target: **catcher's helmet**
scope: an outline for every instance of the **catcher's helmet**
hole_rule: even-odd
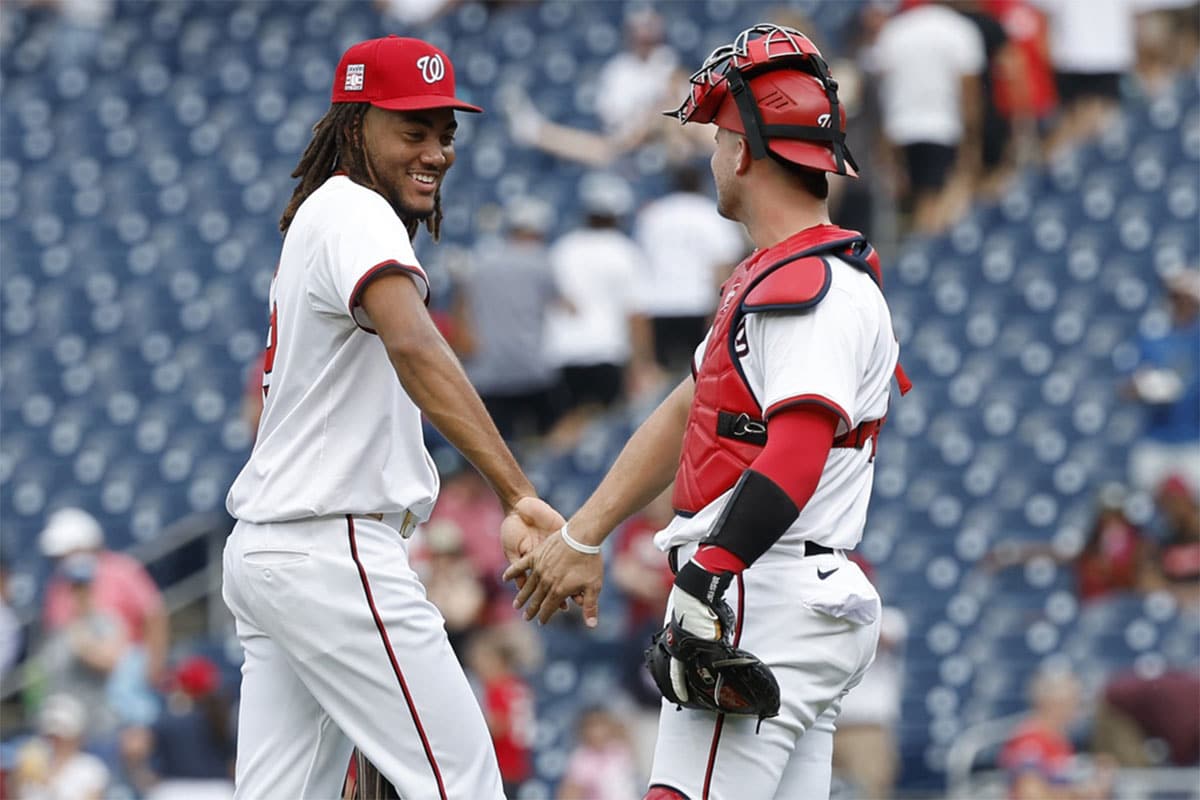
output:
[[[770,154],[805,168],[857,177],[857,166],[845,144],[845,111],[837,96],[838,86],[816,46],[801,31],[772,24],[759,24],[743,31],[732,43],[715,49],[691,79],[691,92],[678,109],[667,113],[683,122],[712,123],[745,136],[755,160]]]

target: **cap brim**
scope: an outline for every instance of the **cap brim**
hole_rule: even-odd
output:
[[[390,100],[379,100],[371,101],[371,105],[388,110],[409,111],[448,108],[475,113],[482,113],[484,109],[453,97],[430,95],[422,95],[397,98]]]

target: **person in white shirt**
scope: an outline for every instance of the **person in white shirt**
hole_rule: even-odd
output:
[[[595,412],[612,406],[626,397],[626,390],[636,382],[635,372],[652,363],[645,319],[638,313],[635,299],[644,270],[644,254],[621,229],[619,221],[633,209],[634,197],[630,185],[618,176],[596,172],[584,176],[579,187],[586,225],[561,236],[550,248],[549,257],[560,300],[546,312],[545,342],[547,359],[561,372],[561,402],[568,410],[552,434],[560,444],[569,441]]]
[[[507,513],[500,539],[511,561],[527,550],[562,518],[536,496],[426,309],[428,282],[410,241],[423,225],[436,240],[441,222],[441,183],[455,159],[455,110],[481,110],[456,98],[453,66],[444,52],[421,40],[391,36],[355,44],[345,52],[334,75],[331,108],[318,124],[294,174],[298,183],[279,224],[285,238],[270,296],[270,323],[263,379],[264,406],[253,451],[228,493],[227,508],[238,521],[224,551],[223,598],[233,613],[244,654],[235,782],[237,798],[330,798],[340,796],[354,746],[365,759],[356,760],[358,782],[380,775],[405,798],[502,798],[500,774],[482,713],[448,642],[445,625],[408,561],[408,535],[431,514],[440,480],[423,442],[421,413],[487,478]]]
[[[1119,103],[1122,77],[1133,71],[1136,61],[1136,17],[1140,10],[1167,4],[1161,0],[1091,0],[1081,3],[1074,0],[1032,0],[1032,4],[1046,15],[1048,26],[1048,48],[1063,113],[1047,143],[1047,151],[1054,152],[1101,131]]]
[[[70,694],[58,693],[46,697],[38,713],[37,724],[39,736],[26,743],[16,755],[15,779],[16,797],[20,800],[103,800],[110,781],[110,771],[98,757],[82,750],[82,739],[87,723],[88,710],[81,701]]]
[[[687,83],[687,75],[678,69],[678,53],[664,40],[665,26],[662,17],[653,8],[643,7],[630,12],[625,20],[625,47],[606,61],[596,73],[593,85],[594,111],[602,127],[599,131],[556,122],[547,118],[519,86],[511,85],[502,90],[501,99],[513,139],[520,144],[535,147],[557,157],[599,168],[607,167],[619,158],[639,148],[653,144],[661,145],[667,160],[679,163],[697,155],[708,153],[707,140],[669,124],[661,113],[669,98]]]
[[[702,192],[699,171],[691,164],[673,170],[674,191],[647,204],[637,213],[633,237],[645,255],[646,271],[640,282],[639,306],[652,325],[654,354],[659,365],[672,374],[686,369],[696,345],[703,339],[719,296],[719,286],[748,248],[743,232],[737,224],[720,216],[713,198]]]
[[[893,374],[905,388],[877,255],[861,235],[829,223],[827,173],[855,176],[858,168],[845,143],[845,114],[828,67],[811,41],[796,29],[767,24],[752,27],[709,56],[676,116],[682,123],[716,123],[716,149],[711,162],[719,213],[742,224],[756,248],[726,280],[709,335],[696,351],[692,371],[636,430],[596,490],[560,531],[509,567],[504,577],[524,580],[515,604],[546,623],[569,596],[580,600],[587,625],[598,625],[598,596],[604,572],[601,544],[615,527],[673,483],[674,518],[654,539],[676,574],[665,626],[647,652],[647,663],[664,700],[646,800],[701,798],[829,798],[834,724],[844,695],[858,683],[874,656],[880,628],[880,599],[867,577],[846,555],[862,539],[873,478],[875,446],[889,402]],[[713,653],[712,662],[688,654]]]
[[[877,76],[885,137],[901,152],[912,210],[912,227],[921,233],[935,233],[945,228],[964,205],[960,190],[966,187],[958,177],[973,169],[979,158],[979,127],[981,96],[978,77],[985,66],[985,47],[978,29],[966,18],[936,1],[903,11],[885,23],[864,61]]]

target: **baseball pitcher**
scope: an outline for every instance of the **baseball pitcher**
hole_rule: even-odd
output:
[[[223,597],[232,611],[244,653],[235,796],[255,800],[339,797],[353,746],[359,749],[357,782],[383,785],[366,761],[404,798],[503,798],[501,779],[483,715],[448,642],[443,621],[408,562],[408,535],[428,517],[438,494],[439,478],[423,442],[421,412],[488,478],[508,513],[502,538],[510,560],[531,549],[541,530],[555,531],[562,519],[537,498],[426,310],[428,283],[410,242],[422,224],[436,238],[441,218],[441,184],[455,157],[456,111],[481,111],[455,97],[454,68],[445,53],[423,41],[392,36],[355,44],[341,57],[332,86],[332,102],[293,174],[299,181],[280,223],[285,238],[270,296],[270,326],[263,381],[264,406],[254,450],[229,492],[227,506],[238,522],[224,549]]]

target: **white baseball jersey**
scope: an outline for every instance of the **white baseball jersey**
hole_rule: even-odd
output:
[[[426,519],[438,493],[438,476],[423,443],[419,410],[404,392],[385,349],[359,302],[371,278],[389,270],[407,273],[426,294],[427,285],[402,222],[381,195],[336,175],[303,201],[287,233],[271,295],[271,323],[264,381],[265,403],[256,448],[229,493],[228,508],[239,520],[225,545],[222,596],[232,612],[244,654],[235,782],[237,800],[288,800],[339,797],[352,747],[357,747],[406,798],[503,800],[503,788],[486,722],[448,640],[444,620],[410,566],[399,511]]]
[[[266,523],[343,514],[411,512],[424,521],[436,500],[439,484],[436,469],[423,441],[420,412],[404,390],[359,300],[368,281],[386,271],[404,271],[428,294],[428,281],[416,258],[406,228],[383,197],[343,176],[332,177],[303,202],[288,231],[271,291],[271,323],[264,381],[265,402],[257,439],[251,457],[229,490],[227,508],[236,519]]]
[[[759,726],[756,719],[677,708],[663,702],[650,783],[673,788],[696,800],[728,800],[732,798],[829,798],[833,733],[843,696],[860,682],[875,653],[880,627],[880,599],[864,572],[843,553],[861,539],[873,477],[873,448],[870,443],[860,449],[832,448],[814,495],[782,538],[734,580],[724,598],[736,615],[732,643],[754,654],[770,667],[780,686],[781,713]],[[885,415],[898,351],[886,302],[869,275],[833,257],[825,256],[832,268],[831,288],[818,305],[804,312],[749,313],[735,339],[740,366],[751,391],[764,412],[798,402],[816,402],[838,413],[837,435]],[[678,546],[678,564],[689,560],[729,500],[730,490],[689,518],[678,516],[655,539],[662,549]],[[806,539],[833,548],[834,552],[805,556]],[[697,351],[697,362],[705,352],[704,344]]]
[[[882,418],[887,413],[890,386],[899,353],[885,299],[868,274],[832,257],[827,257],[832,267],[832,283],[828,293],[815,308],[802,313],[786,312],[756,313],[744,316],[744,346],[739,360],[751,392],[765,413],[799,400],[817,402],[836,411],[840,419],[835,435],[845,434],[863,422]],[[804,541],[812,541],[836,549],[852,549],[861,539],[873,482],[874,448],[868,444],[860,449],[832,448],[815,492],[790,528],[763,558],[801,556]],[[678,516],[655,539],[662,550],[706,537],[732,492],[732,488],[691,517]],[[696,351],[697,364],[705,351],[706,341]]]

